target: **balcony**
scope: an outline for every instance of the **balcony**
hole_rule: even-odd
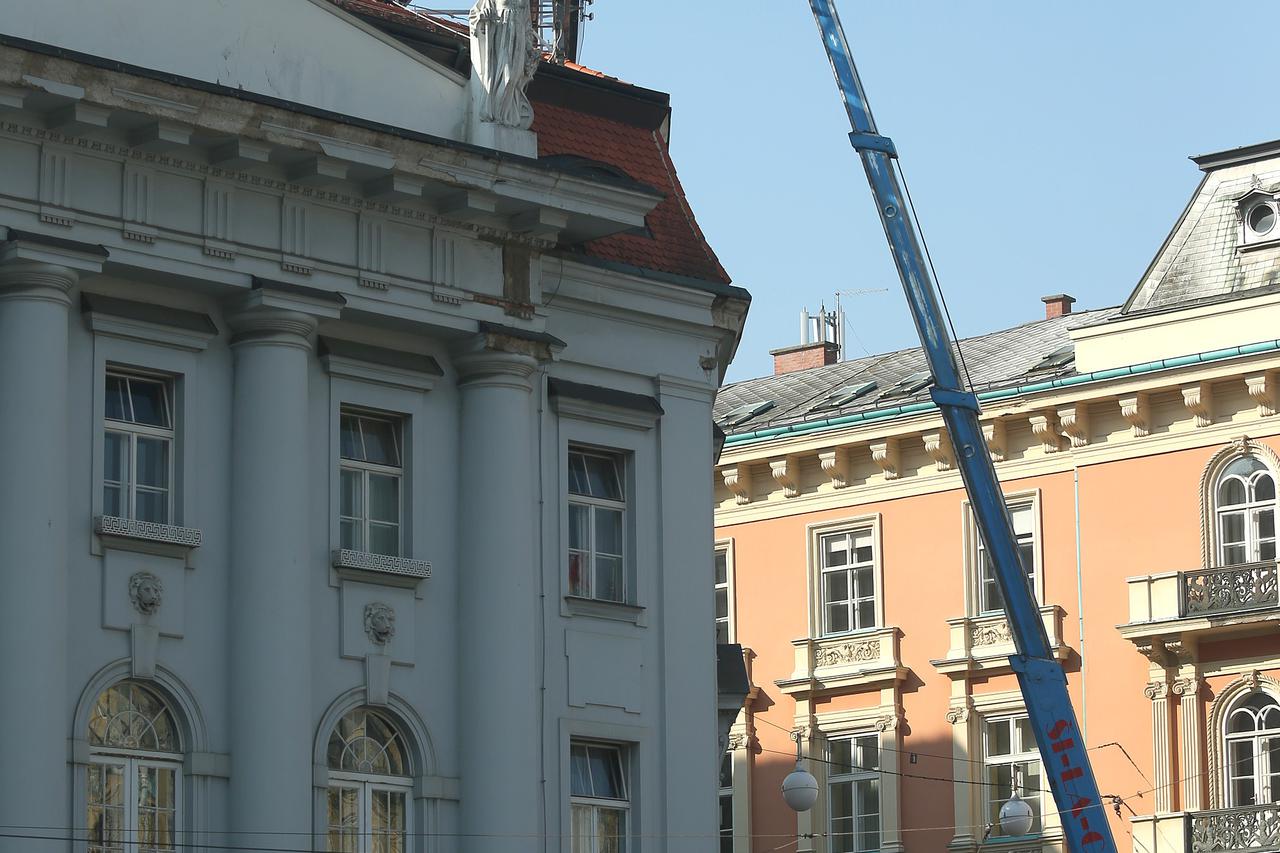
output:
[[[1243,636],[1274,628],[1274,622],[1280,621],[1277,562],[1270,561],[1225,567],[1165,573],[1128,578],[1129,623],[1120,627],[1121,634],[1135,641],[1154,636],[1186,632],[1208,632],[1216,636]]]
[[[940,672],[959,678],[969,673],[1003,671],[1009,671],[1009,656],[1015,654],[1015,647],[1007,619],[1003,613],[989,615],[948,619],[950,647],[945,658],[932,660],[931,664]],[[1055,605],[1039,607],[1040,615],[1055,658],[1060,661],[1066,660],[1071,651],[1063,640],[1064,609]]]
[[[790,678],[776,681],[782,692],[800,698],[837,692],[857,692],[885,687],[906,677],[907,671],[901,662],[900,651],[901,630],[895,627],[885,627],[825,638],[805,638],[792,641],[795,652],[795,669]]]
[[[1187,849],[1192,853],[1235,853],[1239,851],[1280,851],[1280,804],[1261,805],[1190,813],[1189,818]],[[1275,566],[1271,566],[1272,578],[1274,583]]]

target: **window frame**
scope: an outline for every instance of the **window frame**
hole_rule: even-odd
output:
[[[983,589],[982,554],[984,550],[971,503],[966,499],[962,504],[966,613],[969,618],[1004,616],[1004,610],[987,610],[983,608]],[[1032,556],[1031,581],[1037,607],[1044,607],[1046,603],[1044,577],[1044,555],[1042,496],[1040,488],[1006,493],[1004,499],[1011,512],[1017,507],[1028,506],[1031,514],[1031,532]]]
[[[357,711],[375,717],[391,731],[403,754],[405,775],[344,770],[334,766],[326,760],[323,765],[327,774],[320,800],[322,805],[320,820],[323,848],[329,852],[329,832],[332,826],[329,822],[328,799],[333,789],[357,790],[358,823],[356,829],[356,853],[371,853],[373,834],[372,829],[373,795],[379,792],[388,792],[402,794],[404,802],[401,850],[405,853],[419,848],[414,839],[414,794],[416,782],[413,753],[403,726],[395,719],[377,708],[367,705],[357,705],[336,716],[323,742],[327,753],[328,745],[344,721]]]
[[[874,853],[883,846],[884,830],[884,807],[883,788],[884,782],[880,759],[881,746],[879,733],[873,730],[833,733],[824,737],[823,748],[823,758],[827,768],[824,788],[826,810],[825,827],[829,850],[835,851],[834,839],[838,836],[832,823],[835,819],[833,803],[834,790],[837,785],[854,785],[852,798],[854,827],[852,834],[856,853]],[[875,847],[864,850],[857,850],[857,821],[864,816],[858,813],[857,784],[875,781],[876,800],[877,842]],[[856,760],[857,744],[861,740],[873,741],[876,752],[876,770],[853,768],[848,772],[836,772],[832,746],[838,742],[849,742],[851,746],[851,764]]]
[[[624,449],[608,448],[571,441],[568,445],[563,470],[566,481],[564,496],[564,511],[567,524],[562,566],[567,597],[608,605],[629,605],[635,602],[635,582],[633,566],[632,543],[634,518],[633,499],[633,453]],[[622,599],[602,598],[595,594],[596,578],[596,509],[619,512],[621,516],[621,531],[620,554],[606,556],[620,558]],[[569,484],[569,469],[576,454],[611,460],[619,479],[620,501],[575,493]],[[589,545],[585,552],[571,547],[572,506],[587,507],[589,512],[588,533]],[[585,590],[575,591],[572,584],[570,566],[574,553],[585,553],[587,560],[585,572]]]
[[[119,483],[122,513],[113,517],[144,523],[175,525],[175,485],[178,421],[174,377],[160,372],[108,365],[103,376],[104,411],[101,421],[103,447],[102,467],[98,474],[101,486],[100,495],[104,515],[106,506],[105,492],[106,488],[107,436],[112,433],[127,437],[128,449],[123,469],[128,479]],[[162,390],[166,412],[170,424],[168,428],[108,418],[105,411],[106,385],[113,378],[158,384]],[[137,470],[137,446],[139,437],[165,440],[167,444],[166,486],[164,490],[165,519],[161,520],[139,518],[137,504],[138,483]],[[153,487],[144,487],[144,491],[159,491]]]
[[[344,403],[339,405],[338,476],[338,535],[339,547],[345,548],[342,542],[342,526],[345,521],[356,521],[360,526],[361,548],[346,549],[374,555],[370,545],[370,528],[375,525],[385,526],[385,522],[374,522],[371,518],[369,495],[370,474],[395,476],[398,514],[396,525],[396,553],[382,556],[406,557],[406,450],[407,416]],[[348,416],[360,420],[373,420],[385,422],[391,426],[400,462],[399,467],[343,457],[341,446],[341,421]],[[354,472],[360,476],[361,508],[364,516],[343,516],[341,504],[342,477],[345,472]]]
[[[584,738],[573,737],[569,740],[567,789],[568,815],[569,822],[567,835],[570,849],[574,849],[574,807],[589,807],[593,816],[592,826],[597,828],[599,811],[607,809],[623,812],[623,832],[619,839],[618,853],[627,853],[632,849],[631,840],[634,834],[634,811],[633,806],[635,786],[632,776],[632,745]],[[610,750],[617,756],[620,778],[625,799],[616,799],[574,794],[572,777],[573,751],[576,747]],[[598,832],[593,834],[586,848],[587,853],[598,853]]]
[[[811,524],[807,526],[808,595],[810,606],[810,636],[814,639],[854,635],[864,631],[877,630],[888,626],[885,613],[882,519],[880,512]],[[826,605],[824,577],[826,573],[824,567],[825,554],[823,546],[824,540],[835,535],[851,535],[866,530],[871,537],[873,553],[870,567],[872,571],[874,625],[837,632],[827,632]]]
[[[1280,708],[1280,701],[1271,691],[1260,688],[1253,690],[1247,690],[1232,698],[1223,716],[1219,747],[1223,758],[1221,779],[1223,804],[1227,808],[1259,807],[1280,802],[1280,790],[1272,789],[1270,777],[1280,775],[1280,766],[1272,767],[1270,750],[1259,748],[1262,743],[1269,740],[1280,740],[1280,727],[1269,729],[1256,729],[1247,733],[1230,733],[1231,719],[1255,695],[1265,696],[1274,707]],[[1251,782],[1254,786],[1254,799],[1263,801],[1252,804],[1237,804],[1232,782],[1241,777],[1233,775],[1232,744],[1251,741],[1254,745],[1252,752],[1253,766]]]
[[[1261,556],[1259,546],[1265,538],[1258,535],[1258,521],[1261,513],[1269,509],[1272,513],[1273,534],[1269,539],[1274,551],[1277,541],[1275,525],[1278,502],[1276,472],[1260,454],[1242,453],[1227,459],[1220,465],[1212,482],[1210,496],[1212,520],[1215,539],[1212,555],[1215,567],[1227,567],[1269,561]],[[1225,506],[1220,502],[1220,489],[1228,479],[1241,481],[1246,491],[1244,503]],[[1242,515],[1245,540],[1227,545],[1224,527],[1226,516]],[[1236,474],[1227,474],[1229,469],[1236,461],[1251,459],[1262,465],[1261,469],[1253,472],[1246,478]],[[1274,497],[1269,500],[1257,500],[1255,492],[1257,480],[1261,475],[1271,478]],[[1236,562],[1228,562],[1225,555],[1226,547],[1241,547],[1245,548],[1245,560]]]
[[[714,590],[718,593],[720,589],[725,589],[727,600],[727,614],[722,619],[717,612],[715,618],[717,643],[719,640],[719,626],[722,621],[726,624],[726,643],[737,643],[735,563],[734,542],[732,538],[716,540],[713,554],[718,558],[723,553],[726,563],[726,580],[724,584],[714,582]],[[714,565],[713,567],[713,582],[714,578]]]
[[[721,761],[717,799],[719,822],[719,853],[733,853],[735,844],[734,833],[735,785],[734,758],[734,750],[728,748],[723,755]],[[728,770],[728,785],[724,785],[725,779],[724,769],[727,764]],[[727,813],[729,819],[727,827],[724,818]],[[726,797],[728,801],[727,812],[725,806]],[[729,846],[726,851],[726,840]]]
[[[1045,769],[1033,734],[1029,751],[1026,744],[1019,744],[1023,749],[993,757],[991,750],[991,725],[1001,723],[1010,723],[1011,749],[1013,738],[1019,731],[1016,721],[1025,718],[1031,726],[1029,715],[1025,710],[984,714],[980,720],[981,731],[983,800],[981,810],[984,822],[992,825],[992,837],[1001,839],[1043,837],[1046,833],[1046,811],[1043,791],[1039,788],[1034,794],[1034,818],[1033,831],[1024,836],[1008,836],[999,833],[999,822],[992,814],[992,806],[998,801],[1002,806],[1004,799],[994,794],[995,787],[989,783],[988,774],[993,767],[1018,765],[1033,762],[1039,765],[1039,776],[1043,787],[1045,776]],[[1026,795],[1026,778],[1015,784],[1022,788],[1020,795],[1025,802],[1031,800]]]

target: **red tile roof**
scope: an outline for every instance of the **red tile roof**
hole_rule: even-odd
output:
[[[534,123],[540,157],[571,155],[603,162],[623,171],[629,178],[659,190],[665,197],[646,218],[648,235],[619,234],[589,242],[576,249],[588,256],[652,270],[728,284],[730,280],[696,222],[672,162],[666,140],[648,118],[631,123],[614,118],[602,116],[593,108],[576,109],[562,104],[535,100]],[[374,23],[383,22],[416,30],[465,38],[467,31],[465,24],[412,11],[389,0],[329,0],[338,7]],[[646,92],[605,73],[568,61],[561,67],[617,91]],[[620,106],[621,114],[628,119],[628,107]]]
[[[659,190],[666,196],[645,219],[651,235],[619,234],[588,242],[583,248],[587,255],[644,268],[727,284],[731,280],[703,235],[690,208],[669,153],[667,143],[658,131],[539,101],[535,104],[533,130],[538,134],[539,156],[574,155],[607,163],[620,169],[633,179]]]

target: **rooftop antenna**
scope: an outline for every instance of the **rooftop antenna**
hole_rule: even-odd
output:
[[[833,322],[835,329],[835,335],[834,339],[838,347],[838,353],[837,360],[842,361],[847,359],[846,339],[845,335],[848,330],[848,326],[841,301],[842,296],[853,297],[875,293],[883,293],[888,292],[888,288],[862,288],[837,290],[834,295],[835,303]],[[863,347],[864,353],[867,348]],[[858,345],[862,346],[860,340]]]
[[[577,62],[580,54],[583,25],[594,18],[594,13],[586,10],[595,0],[534,0],[531,9],[542,49],[554,63]]]

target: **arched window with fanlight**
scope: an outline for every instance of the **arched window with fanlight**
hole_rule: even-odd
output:
[[[179,810],[182,763],[182,749],[174,716],[165,700],[149,687],[135,681],[122,681],[101,692],[92,708],[88,728],[90,759],[86,781],[86,827],[89,853],[118,853],[129,850],[157,853],[178,850],[181,814]]]
[[[1232,807],[1256,806],[1280,801],[1280,703],[1268,693],[1256,691],[1245,695],[1233,706],[1226,718],[1225,754],[1227,806]]]
[[[327,793],[327,848],[330,853],[405,853],[412,785],[412,776],[406,744],[397,728],[388,717],[370,708],[357,708],[341,718],[330,736],[327,751],[329,782]]]
[[[1215,487],[1215,520],[1218,546],[1216,555],[1220,566],[1276,560],[1275,506],[1277,501],[1274,474],[1258,457],[1250,455],[1236,458],[1222,470]]]

